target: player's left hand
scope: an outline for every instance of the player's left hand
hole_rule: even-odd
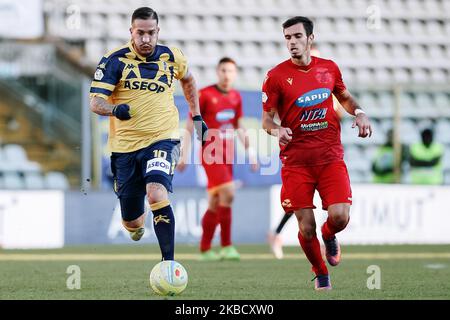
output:
[[[358,137],[362,137],[363,138],[367,137],[371,137],[372,133],[372,128],[369,119],[365,113],[359,113],[354,119],[352,126],[352,128],[358,127],[359,128],[359,132]]]
[[[207,134],[208,128],[206,124],[202,118],[201,115],[195,115],[197,116],[193,116],[192,119],[194,124],[195,132],[196,130],[198,140],[202,142],[202,147],[206,142],[207,138]]]

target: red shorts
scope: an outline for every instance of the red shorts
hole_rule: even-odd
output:
[[[303,167],[283,167],[281,171],[282,182],[281,197],[281,203],[285,212],[291,212],[296,210],[310,208],[315,209],[313,201],[315,190],[317,189],[322,200],[322,209],[327,210],[329,205],[340,203],[347,203],[352,204],[352,195],[347,168],[343,160],[323,165]]]
[[[207,185],[208,192],[213,193],[224,184],[228,184],[233,182],[233,170],[234,148],[232,142],[225,140],[221,140],[211,143],[207,143],[201,150],[201,156],[202,164],[205,170],[208,180],[208,187]]]
[[[208,192],[213,192],[216,187],[233,182],[233,164],[215,164],[217,163],[210,164],[202,163],[204,168],[208,179],[208,187],[207,185]]]

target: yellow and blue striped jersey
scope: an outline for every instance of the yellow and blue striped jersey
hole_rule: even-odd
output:
[[[102,58],[97,67],[90,89],[90,97],[102,97],[112,104],[128,104],[130,108],[131,120],[122,121],[114,117],[110,117],[110,125],[108,143],[111,152],[131,152],[144,148],[157,141],[170,138],[179,139],[178,123],[179,119],[178,111],[174,103],[174,79],[182,79],[187,71],[187,60],[178,48],[157,45],[153,54],[147,57],[140,56],[134,49],[130,41],[126,45],[111,51]]]

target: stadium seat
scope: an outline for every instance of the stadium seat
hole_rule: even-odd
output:
[[[278,25],[276,21],[271,17],[261,17],[259,23],[259,25],[258,30],[265,33],[265,34],[274,32],[280,30],[281,30],[281,25]],[[269,2],[272,3],[272,1]]]
[[[420,141],[420,135],[419,130],[412,120],[408,119],[403,119],[400,126],[400,140],[402,143],[410,145],[411,144]]]
[[[425,24],[419,20],[410,20],[407,25],[408,25],[408,31],[410,35],[417,36],[421,36],[425,34]]]
[[[16,172],[4,172],[3,177],[4,188],[7,189],[24,189],[25,186],[22,177]]]
[[[222,25],[221,29],[225,32],[230,34],[235,32],[239,30],[240,28],[240,22],[238,17],[234,16],[224,16],[222,19]]]
[[[398,36],[407,34],[407,28],[406,24],[403,20],[397,19],[392,19],[394,20],[390,20],[390,30],[391,34]]]
[[[428,53],[430,58],[437,59],[445,59],[445,53],[443,49],[444,48],[439,45],[428,45]]]
[[[354,52],[356,58],[360,60],[366,60],[370,59],[371,53],[370,49],[368,44],[364,43],[359,43],[355,45]]]
[[[397,60],[400,59],[405,59],[407,56],[407,50],[405,46],[403,44],[399,43],[394,43],[396,44],[392,44],[391,51],[392,56]]]
[[[373,80],[373,74],[370,69],[366,68],[360,68],[356,73],[356,81],[360,84],[368,84],[372,82]]]
[[[405,2],[408,12],[412,15],[422,14],[420,13],[422,13],[424,9],[422,5],[422,2],[418,0],[409,0]]]
[[[202,29],[208,32],[213,32],[216,30],[220,30],[220,21],[218,17],[210,15],[208,15],[203,17],[203,27]]]
[[[44,180],[41,174],[36,172],[34,173],[25,173],[24,176],[24,180],[25,188],[28,189],[34,189],[32,190],[39,189],[44,189],[45,187]]]
[[[275,58],[279,59],[278,48],[277,44],[273,42],[263,42],[261,45],[261,54],[270,59],[271,58]]]
[[[231,57],[237,57],[241,56],[240,51],[241,49],[237,42],[229,41],[228,41],[224,43],[223,54],[228,56]]]
[[[17,144],[8,144],[3,147],[3,155],[6,161],[13,162],[27,162],[28,160],[25,149],[21,146]]]
[[[321,57],[325,58],[326,59],[334,59],[332,58],[336,55],[335,53],[334,46],[329,43],[323,42],[321,42],[317,44],[317,47],[320,52]]]
[[[411,70],[412,72],[412,79],[414,83],[421,84],[427,83],[430,81],[430,77],[427,69],[419,68],[415,68]]]
[[[450,144],[450,120],[446,119],[439,119],[436,124],[435,131],[435,139],[440,142]]]
[[[434,99],[434,104],[438,110],[438,114],[442,116],[450,117],[450,98],[449,94],[441,93],[435,93],[433,97]]]
[[[183,30],[185,30],[189,32],[198,32],[198,30],[202,30],[201,22],[199,16],[196,16],[190,15],[185,17],[183,25]]]
[[[393,74],[386,68],[381,68],[381,67],[375,69],[375,79],[377,83],[388,83],[392,81],[393,79]]]
[[[252,60],[259,56],[260,56],[260,48],[258,48],[258,46],[256,42],[245,42],[247,43],[243,43],[243,48],[241,52],[242,52],[243,57],[248,58],[246,59]]]
[[[63,173],[51,171],[45,175],[45,186],[47,189],[51,189],[66,190],[70,188],[69,183],[66,177]]]
[[[427,55],[426,52],[425,47],[421,44],[411,44],[410,47],[410,56],[413,57],[415,58],[413,59],[425,59]]]
[[[393,75],[394,83],[401,84],[407,83],[411,80],[411,76],[407,69],[401,68],[395,68],[393,71]]]
[[[182,49],[185,54],[190,58],[189,60],[195,57],[201,56],[202,50],[200,43],[196,41],[188,41],[184,47]],[[215,47],[210,43],[207,47],[208,49],[213,48]],[[210,54],[208,53],[208,55],[212,55]]]
[[[353,58],[355,52],[351,45],[347,43],[341,43],[336,46],[336,58],[339,58],[343,60],[348,60]]]
[[[446,82],[447,78],[447,76],[444,70],[442,69],[432,69],[430,73],[430,79],[432,83],[441,84]]]
[[[222,56],[223,52],[223,51],[218,41],[209,41],[208,43],[203,46],[204,50],[204,54],[208,57],[212,58],[214,62],[215,65]],[[205,59],[201,53],[203,52],[199,52],[200,56],[198,56],[202,59]]]

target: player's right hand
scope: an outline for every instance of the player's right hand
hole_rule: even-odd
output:
[[[131,119],[130,110],[130,109],[129,105],[125,104],[119,104],[114,107],[111,114],[120,120],[127,120]]]
[[[202,118],[201,115],[195,115],[197,116],[193,116],[192,119],[194,124],[195,132],[196,130],[198,140],[202,142],[202,147],[206,142],[207,138],[207,134],[208,128],[205,122]]]
[[[280,127],[278,130],[278,138],[280,145],[282,145],[283,146],[288,144],[292,139],[292,130],[289,128]]]

